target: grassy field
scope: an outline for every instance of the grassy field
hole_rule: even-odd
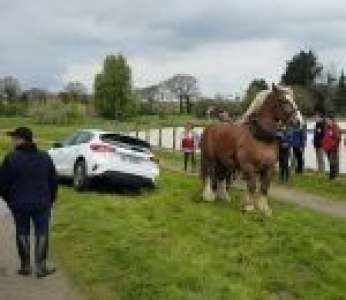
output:
[[[96,128],[122,131],[133,130],[137,129],[142,130],[148,128],[156,128],[168,126],[185,126],[187,122],[192,122],[197,126],[203,126],[209,123],[208,121],[200,119],[194,119],[194,117],[190,115],[168,115],[162,118],[156,115],[151,116],[145,115],[147,116],[137,116],[132,118],[127,121],[116,121],[93,118],[89,118],[86,122],[69,126],[44,125],[36,124],[31,118],[4,117],[0,117],[0,129],[7,129],[19,126],[29,126],[38,134],[36,135],[43,139],[50,139],[67,134],[78,128]]]
[[[267,220],[255,215],[242,215],[238,207],[243,195],[238,190],[231,205],[223,202],[208,204],[199,202],[200,187],[197,178],[164,171],[158,190],[133,195],[91,192],[79,194],[67,186],[62,189],[55,214],[54,237],[54,253],[84,293],[92,299],[277,299],[346,299],[346,239],[345,222],[286,205],[274,203],[274,217]]]
[[[76,284],[90,300],[171,299],[211,300],[220,299],[279,299],[346,299],[346,222],[292,206],[273,202],[274,216],[265,220],[257,215],[244,215],[240,213],[240,204],[243,198],[242,192],[235,189],[231,204],[220,202],[210,204],[200,202],[200,184],[198,178],[164,170],[157,190],[144,190],[140,193],[128,193],[93,191],[78,193],[68,186],[62,186],[54,215],[53,238],[53,255],[63,269],[69,273]],[[76,128],[70,127],[38,126],[25,119],[0,119],[1,128],[12,128],[19,125],[30,125],[43,140],[60,140]],[[157,154],[164,165],[181,170],[181,154],[161,152]],[[4,138],[0,143],[0,154],[9,149],[8,140]],[[331,186],[329,192],[333,193],[335,188]],[[108,124],[103,123],[99,126],[103,128]],[[97,126],[91,122],[88,127]],[[320,187],[327,184],[319,182]],[[295,187],[299,184],[292,182]]]
[[[343,176],[335,180],[331,181],[326,176],[322,176],[315,173],[307,173],[302,175],[298,174],[294,174],[291,178],[288,186],[298,189],[301,189],[308,192],[316,194],[332,199],[338,200],[342,200],[346,201],[346,177]]]
[[[286,186],[292,188],[302,190],[311,193],[320,195],[329,199],[338,200],[342,200],[346,201],[346,177],[343,176],[331,182],[326,176],[322,176],[315,173],[309,172],[304,173],[306,174],[296,174],[292,173],[289,182]],[[183,164],[183,160],[181,152],[174,152],[166,151],[164,152],[158,152],[158,156],[162,164],[167,167],[178,170],[182,170]],[[274,176],[274,181],[276,184],[280,184],[278,178]],[[199,163],[199,157],[197,157],[197,163]]]

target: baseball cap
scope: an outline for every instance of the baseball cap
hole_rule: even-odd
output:
[[[7,134],[8,136],[20,138],[26,141],[31,142],[32,142],[33,138],[33,134],[31,130],[27,127],[19,127],[15,129],[15,130],[7,132]]]

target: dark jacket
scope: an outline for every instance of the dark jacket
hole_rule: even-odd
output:
[[[292,147],[295,148],[300,148],[304,149],[305,148],[307,136],[305,128],[295,127],[292,131]]]
[[[291,130],[287,129],[279,129],[277,133],[277,135],[279,142],[279,150],[282,151],[289,151],[292,145],[292,134]]]
[[[322,146],[323,138],[324,136],[325,122],[326,121],[322,120],[317,122],[316,123],[314,130],[314,134],[313,143],[315,148],[321,148]]]
[[[0,172],[0,189],[1,195],[7,203],[10,209],[17,211],[36,211],[50,209],[56,198],[58,186],[58,181],[56,171],[53,163],[49,155],[42,151],[38,150],[35,144],[28,144],[17,147],[16,150],[8,154],[4,160]]]

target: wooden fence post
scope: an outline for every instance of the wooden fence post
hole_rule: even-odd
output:
[[[177,150],[176,149],[176,127],[173,127],[173,151]]]
[[[161,150],[162,146],[162,129],[160,126],[159,131],[159,138],[158,145]]]
[[[145,137],[146,141],[150,144],[150,129],[147,129],[145,132]]]

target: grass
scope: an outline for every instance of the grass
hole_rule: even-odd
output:
[[[333,181],[329,180],[327,176],[323,176],[318,174],[314,172],[309,172],[307,171],[303,174],[296,174],[292,173],[288,184],[285,186],[310,193],[319,195],[329,199],[336,200],[346,200],[346,176],[341,176]],[[183,158],[181,153],[179,152],[162,151],[157,154],[160,159],[161,163],[165,166],[172,169],[178,170],[182,170],[183,162]],[[274,182],[281,185],[277,177],[274,177]],[[197,156],[197,161],[199,161],[199,156]]]
[[[274,216],[266,221],[257,215],[242,215],[239,207],[244,195],[238,190],[234,190],[231,204],[220,202],[209,204],[200,202],[200,185],[197,177],[186,176],[168,171],[163,172],[159,188],[153,191],[147,190],[137,194],[122,194],[94,191],[78,193],[68,186],[62,187],[54,215],[53,238],[53,255],[71,276],[76,284],[90,300],[171,299],[245,299],[346,299],[346,239],[345,222],[285,204],[274,203]],[[62,126],[37,126],[28,119],[0,119],[1,128],[11,128],[21,125],[29,125],[42,140],[60,140],[73,131],[76,127]],[[159,152],[158,156],[165,165],[181,170],[182,164],[181,153]],[[114,124],[93,119],[87,127],[106,127]],[[0,154],[6,152],[10,146],[5,138],[0,141]],[[47,147],[47,143],[41,142],[42,146]],[[336,189],[331,187],[330,194]]]
[[[346,178],[343,176],[332,181],[327,178],[327,176],[322,176],[315,173],[311,173],[300,174],[296,174],[292,175],[289,182],[288,187],[292,187],[296,189],[300,189],[310,193],[317,194],[331,199],[338,200],[346,200]]]
[[[54,254],[73,278],[82,291],[92,299],[241,299],[346,299],[346,241],[345,222],[297,208],[274,202],[274,217],[265,221],[257,215],[241,215],[239,207],[242,197],[241,191],[234,191],[232,205],[222,202],[207,204],[200,202],[200,187],[197,178],[179,175],[164,171],[157,191],[145,191],[141,194],[133,195],[105,194],[94,192],[79,194],[66,186],[62,190],[55,214],[54,237]]]
[[[195,119],[189,115],[167,115],[164,119],[156,115],[150,116],[146,115],[144,116],[137,116],[126,121],[115,121],[96,118],[88,118],[86,121],[79,124],[75,124],[63,126],[49,125],[43,125],[37,124],[32,118],[6,117],[0,117],[0,129],[11,129],[20,126],[27,126],[31,127],[39,138],[43,140],[54,140],[65,136],[80,128],[96,128],[121,131],[126,131],[139,129],[140,130],[163,127],[176,126],[185,126],[187,122],[192,122],[199,126],[207,125],[208,121],[200,119]]]

